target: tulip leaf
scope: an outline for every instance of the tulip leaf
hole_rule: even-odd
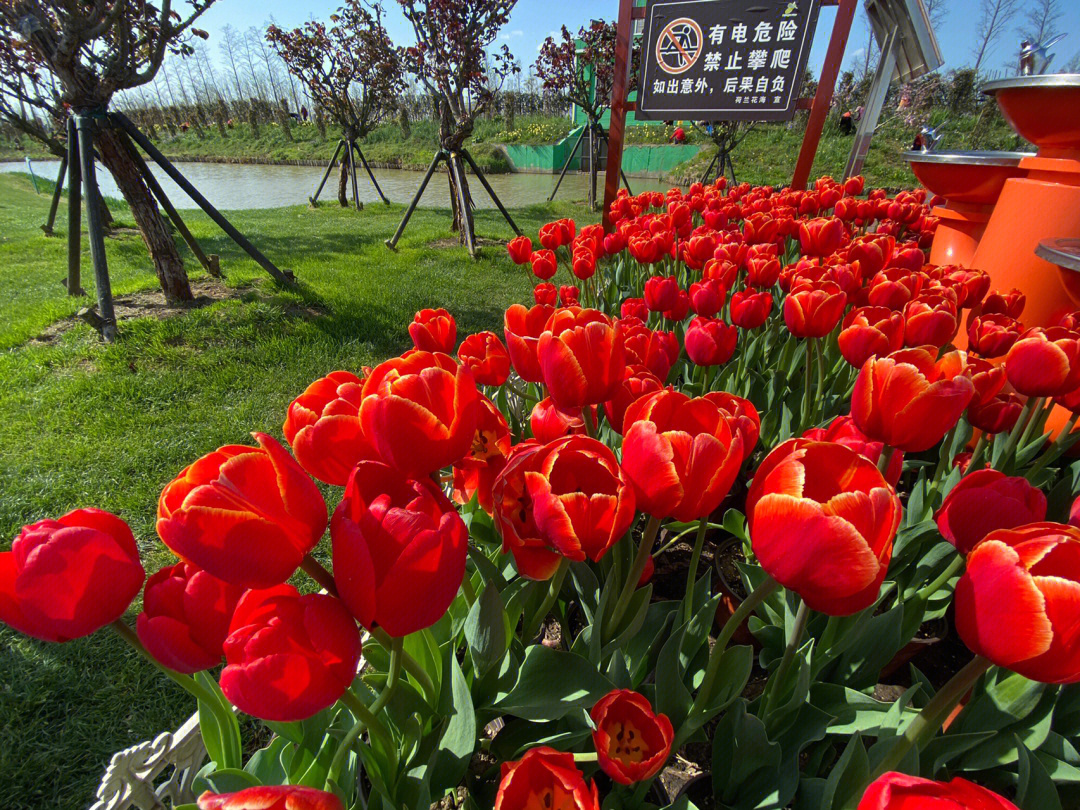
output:
[[[634,637],[640,630],[643,625],[650,602],[652,591],[652,583],[635,591],[630,601],[625,615],[615,637],[602,648],[600,655],[600,661],[606,660],[614,650],[622,648],[630,638]]]
[[[764,724],[756,717],[748,713],[746,699],[737,699],[720,721],[713,736],[712,766],[712,782],[714,794],[720,803],[730,810],[753,810],[761,805],[764,800],[771,800],[770,806],[780,806],[777,793],[778,775],[782,759],[780,744],[769,740]]]
[[[592,624],[596,621],[596,616],[600,593],[600,587],[597,577],[588,564],[584,563],[572,563],[569,571],[575,591],[578,597],[578,603],[584,613],[587,623]]]
[[[676,616],[680,603],[672,601],[652,602],[648,608],[643,626],[634,637],[629,640],[624,649],[627,659],[630,663],[631,682],[635,687],[645,680],[654,669],[662,647]]]
[[[870,763],[860,733],[856,732],[850,739],[839,759],[827,778],[820,806],[822,810],[853,810],[861,797],[864,789],[870,780]]]
[[[1012,741],[1014,734],[1020,738],[1028,748],[1033,750],[1042,745],[1049,735],[1056,695],[1054,689],[1049,689],[1043,695],[1037,706],[1021,720],[1008,726],[999,733],[976,747],[962,758],[958,768],[965,770],[982,770],[1016,762],[1019,757]],[[969,723],[964,729],[974,730]],[[1007,730],[1013,734],[1003,733]]]
[[[680,728],[688,716],[693,700],[684,680],[684,669],[680,661],[680,652],[684,636],[688,625],[684,624],[678,630],[674,631],[663,646],[657,663],[655,680],[656,690],[655,704],[657,712],[667,715],[675,728]]]
[[[506,724],[497,734],[491,745],[491,753],[500,760],[509,761],[519,759],[528,749],[538,746],[548,746],[563,750],[567,750],[587,740],[592,735],[592,729],[583,722],[571,715],[556,721],[551,721],[538,723],[515,718],[507,718]]]
[[[200,700],[198,706],[200,732],[210,760],[220,767],[225,767],[226,752],[226,745],[225,734],[218,720],[217,714],[211,706],[205,702]]]
[[[487,584],[471,608],[464,624],[464,631],[474,665],[480,677],[485,676],[501,660],[508,650],[512,629],[504,608],[501,595],[495,585]]]
[[[283,737],[275,736],[267,746],[256,751],[249,759],[245,765],[244,769],[251,774],[263,785],[283,784],[287,778],[287,774],[281,763],[281,753],[290,742]]]
[[[556,720],[577,709],[589,709],[614,686],[585,657],[568,652],[551,649],[542,645],[535,645],[528,648],[516,683],[509,693],[494,707],[504,713],[531,720]]]
[[[959,757],[979,744],[990,738],[998,732],[992,731],[961,733],[954,733],[950,733],[937,736],[929,742],[921,752],[920,760],[929,765],[924,765],[922,769],[923,774],[931,778],[951,768],[953,764]]]
[[[1015,737],[1014,741],[1018,754],[1018,780],[1016,798],[1016,803],[1020,810],[1062,810],[1061,801],[1053,781],[1039,758],[1031,753],[1019,737]]]
[[[220,794],[236,792],[251,787],[255,787],[261,784],[259,780],[251,774],[242,770],[230,768],[216,770],[208,774],[200,776],[198,781],[204,783],[199,788]]]

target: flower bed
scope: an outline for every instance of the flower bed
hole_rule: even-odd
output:
[[[611,232],[561,219],[507,245],[511,259],[539,277],[534,302],[509,307],[503,332],[459,336],[450,312],[423,309],[407,328],[416,348],[361,373],[333,371],[296,397],[284,418],[284,444],[264,433],[196,459],[165,488],[158,503],[157,535],[181,560],[146,579],[132,532],[120,518],[90,507],[27,526],[0,560],[0,620],[38,639],[66,643],[110,626],[195,697],[209,761],[194,780],[200,808],[425,808],[451,794],[457,806],[516,808],[986,808],[1075,808],[1080,784],[1080,577],[1080,531],[1071,524],[1077,472],[1068,459],[1075,415],[1056,436],[1044,429],[1053,407],[1080,408],[1080,313],[1049,329],[1022,328],[1023,292],[994,290],[980,271],[925,264],[935,225],[922,192],[864,194],[861,180],[821,179],[809,193],[717,185],[616,199]],[[274,736],[246,758],[236,709],[262,720]],[[141,590],[144,606],[133,629],[121,617]],[[962,328],[971,351],[953,348]]]

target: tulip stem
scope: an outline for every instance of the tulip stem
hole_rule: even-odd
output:
[[[809,609],[805,602],[801,599],[793,621],[782,658],[777,669],[769,681],[763,703],[762,717],[766,717],[775,701],[781,684],[791,667],[800,643],[804,634],[809,615]]]
[[[461,588],[467,604],[470,608],[475,603],[477,596],[476,592],[471,582],[471,576],[468,570],[466,570],[461,583]]]
[[[1037,426],[1041,433],[1044,414],[1043,407],[1046,402],[1046,397],[1039,397],[1030,417],[1017,446],[1017,450],[1024,448],[1030,440]]]
[[[964,555],[958,553],[941,574],[926,586],[918,591],[916,595],[916,599],[923,600],[928,600],[942,587],[963,567],[965,560]]]
[[[951,711],[976,682],[993,664],[985,658],[977,655],[944,685],[908,725],[899,743],[889,750],[870,778],[871,782],[884,773],[896,769],[904,759],[912,748],[924,746],[941,727]]]
[[[395,690],[401,673],[404,638],[394,638],[390,652],[389,670],[386,684],[378,697],[368,710],[370,714],[377,717],[379,712],[387,705]],[[365,720],[359,718],[346,734],[335,753],[328,770],[324,788],[329,791],[337,784],[340,771],[344,763],[345,758],[367,725]]]
[[[364,724],[373,738],[377,738],[387,752],[396,752],[396,746],[389,731],[375,715],[351,689],[346,689],[340,700],[353,714],[357,719],[357,723]]]
[[[404,670],[418,682],[427,700],[432,707],[437,705],[439,695],[429,675],[420,663],[402,648],[401,655],[401,663]],[[396,641],[380,627],[373,627],[369,632],[386,650],[392,650]]]
[[[968,474],[976,470],[987,445],[987,435],[984,431],[979,437],[972,452],[965,474]]]
[[[629,605],[651,553],[661,522],[660,518],[650,516],[646,525],[631,568],[630,572],[612,612],[607,628],[613,632],[618,626]]]
[[[808,428],[813,424],[813,420],[811,412],[812,367],[813,365],[812,356],[812,346],[813,338],[807,338],[805,344],[805,382],[802,421],[802,426],[804,430]]]
[[[1006,465],[1016,448],[1022,434],[1026,428],[1037,402],[1042,398],[1033,397],[1029,397],[1025,403],[1011,431],[1003,452],[999,460],[1002,465]]]
[[[226,756],[234,756],[237,766],[242,762],[242,742],[235,728],[235,718],[227,716],[225,712],[232,714],[231,708],[226,707],[221,700],[208,689],[199,683],[192,676],[177,672],[161,664],[143,645],[136,632],[122,619],[118,619],[109,624],[116,633],[167,677],[183,688],[213,715],[227,740],[223,741],[227,745]],[[219,763],[219,767],[229,767],[232,763]]]
[[[749,617],[760,604],[781,586],[771,577],[767,577],[764,581],[751,591],[729,618],[722,629],[710,653],[702,683],[688,715],[688,720],[704,712],[709,702],[713,685],[718,674],[722,656],[735,632]],[[686,723],[677,735],[673,750],[681,746]]]
[[[700,518],[693,549],[688,568],[686,591],[684,598],[683,611],[683,621],[689,621],[692,615],[693,605],[693,599],[696,583],[696,576],[703,547],[708,524],[708,515]]]
[[[586,404],[582,409],[583,419],[586,435],[591,438],[597,439],[597,425],[592,405]]]
[[[570,560],[563,557],[550,581],[548,592],[539,608],[527,623],[522,625],[522,643],[526,646],[531,643],[531,639],[540,631],[544,620],[555,604],[561,592],[569,567]]]
[[[1073,430],[1080,416],[1080,414],[1073,413],[1052,444],[1027,472],[1029,476],[1039,472],[1048,464],[1055,460],[1071,446],[1080,435],[1080,433],[1074,435]]]
[[[336,586],[332,573],[329,571],[309,553],[303,559],[300,566],[302,570],[326,591],[331,596],[338,596],[338,592]]]
[[[877,461],[877,467],[884,477],[891,463],[893,456],[898,449],[894,447],[883,443],[882,449]]]

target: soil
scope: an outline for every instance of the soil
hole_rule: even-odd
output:
[[[176,304],[167,303],[160,289],[146,290],[114,297],[113,301],[115,316],[118,323],[137,318],[148,317],[163,320],[225,300],[249,297],[254,294],[249,286],[229,287],[217,279],[207,278],[192,282],[190,286],[195,297],[192,301]],[[97,312],[96,300],[87,298],[87,305],[77,314],[58,321],[48,326],[38,335],[27,342],[31,345],[51,344],[81,322],[95,319]],[[290,316],[313,319],[323,316],[324,312],[315,307],[289,303],[285,309]]]

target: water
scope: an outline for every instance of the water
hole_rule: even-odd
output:
[[[307,203],[326,168],[306,166],[181,162],[176,165],[194,186],[218,209],[273,208]],[[490,183],[506,207],[527,206],[545,201],[555,186],[556,175],[519,173],[486,175]],[[423,176],[422,172],[393,169],[375,169],[376,180],[391,202],[406,203],[412,198]],[[421,201],[421,206],[449,208],[449,190],[445,172],[437,172],[432,178]],[[584,200],[587,175],[573,172],[567,174],[558,190],[557,200]],[[177,209],[196,208],[196,204],[157,166],[152,166],[153,171]],[[379,199],[367,175],[361,171],[358,177],[358,190],[364,204],[377,203]],[[59,166],[58,160],[35,160],[32,164],[36,176],[55,180]],[[666,191],[670,184],[644,178],[629,178],[634,194],[646,190]],[[475,177],[468,177],[472,197],[479,208],[494,208],[493,204]],[[99,167],[98,180],[103,195],[120,198],[120,193],[110,174]],[[320,196],[320,203],[336,204],[337,174],[335,169]],[[1,172],[26,172],[26,162],[0,162]],[[601,172],[598,185],[598,195],[603,195],[603,176]]]

